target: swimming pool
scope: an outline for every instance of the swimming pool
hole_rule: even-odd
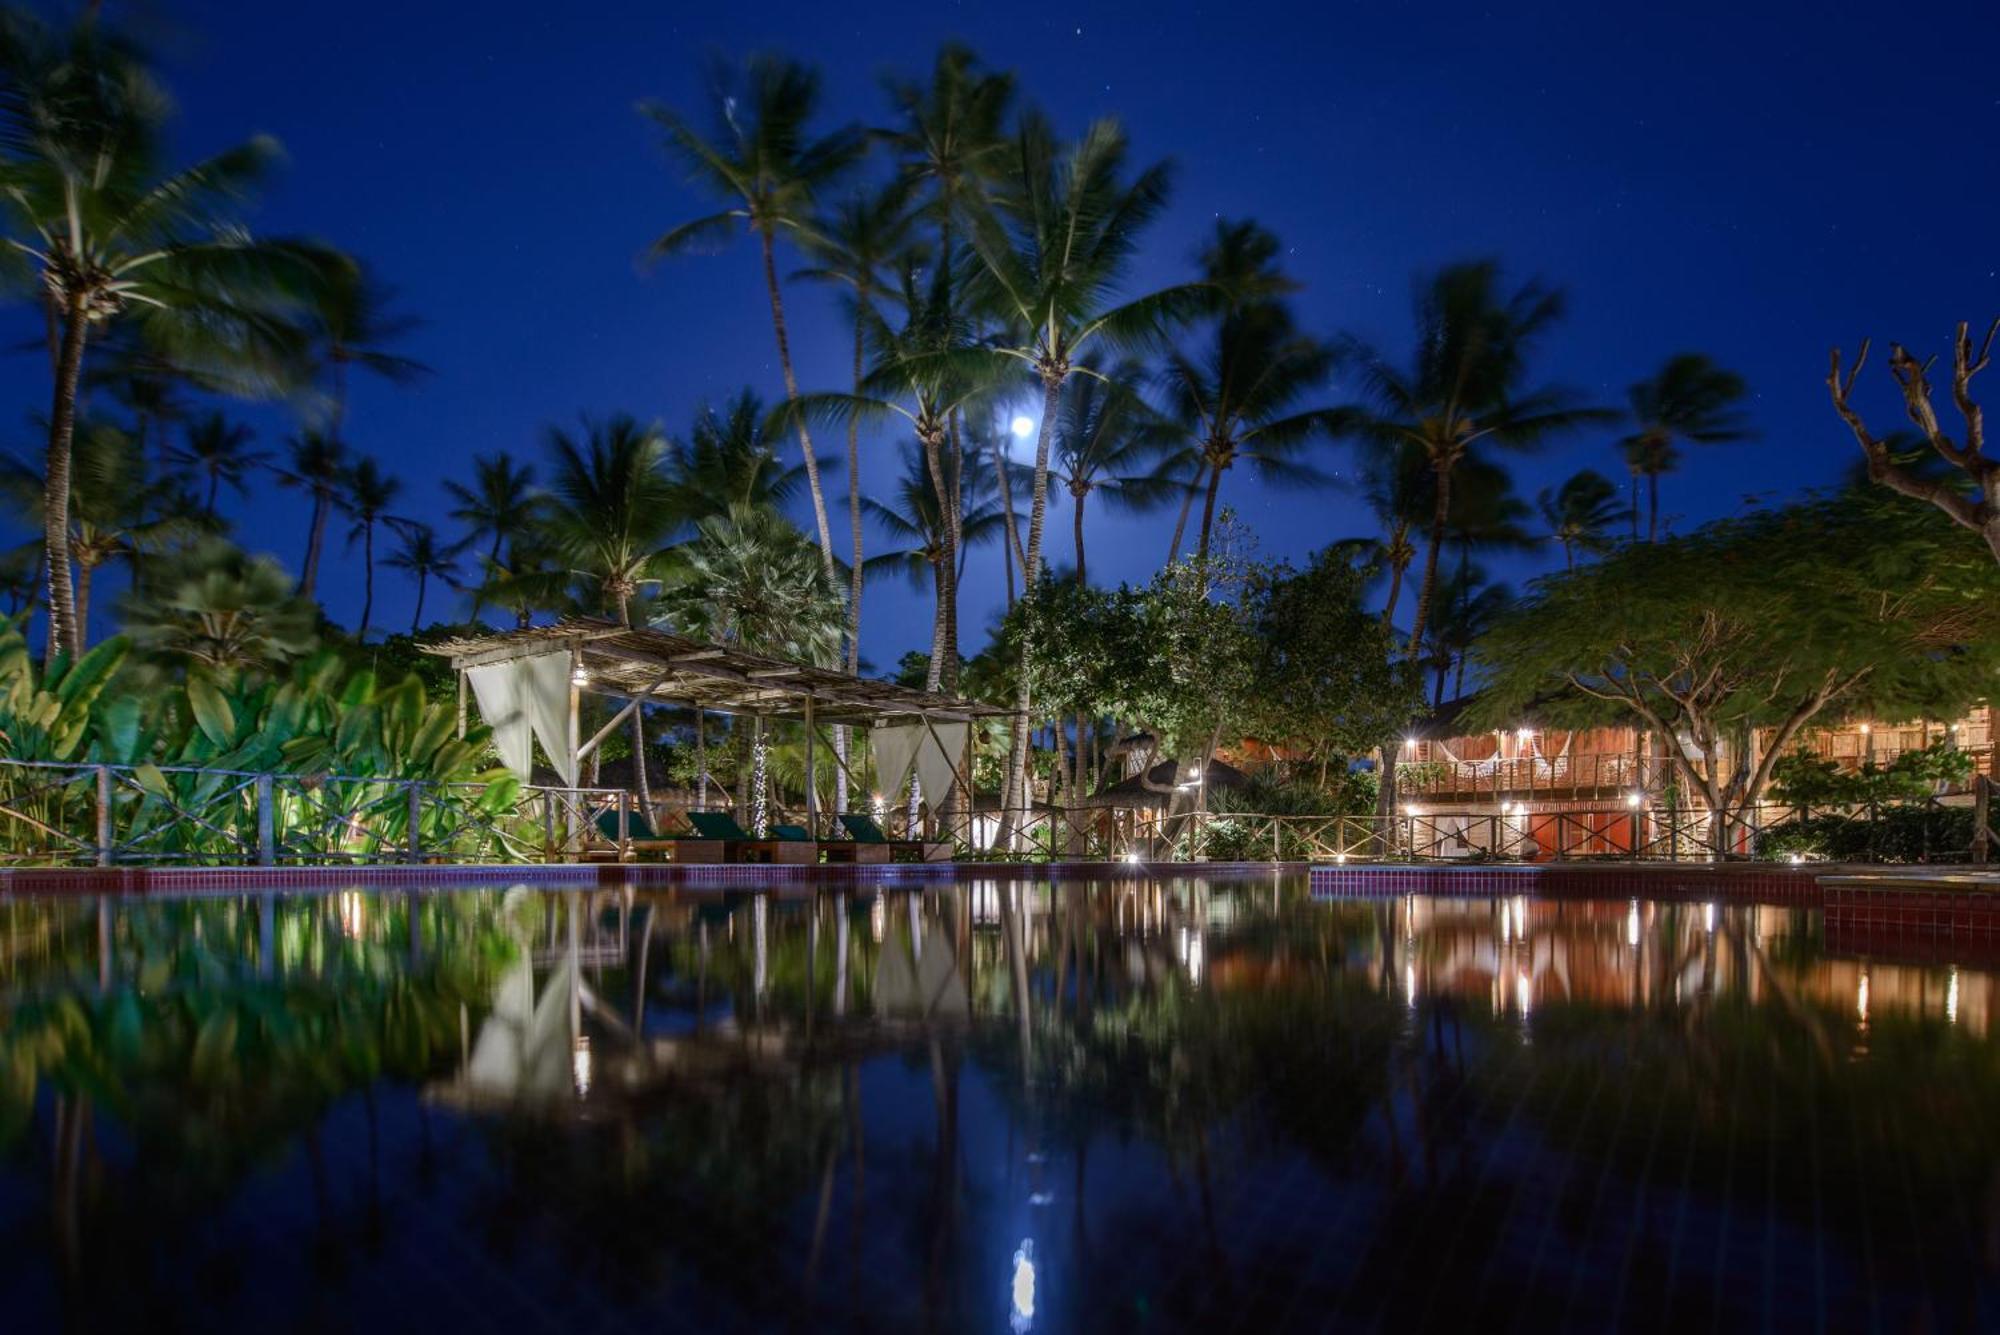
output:
[[[12,1328],[764,1328],[920,1329],[1974,1327],[2000,1321],[2000,1055],[1992,1028],[2000,955],[1974,940],[1898,955],[1829,935],[1812,907],[1701,902],[1696,890],[1635,899],[1485,894],[1327,898],[1293,876],[715,888],[508,886],[255,895],[12,898],[0,903],[0,1270]]]

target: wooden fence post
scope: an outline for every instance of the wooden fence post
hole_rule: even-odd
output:
[[[257,865],[270,866],[276,863],[276,848],[273,791],[273,775],[259,773],[254,782],[256,817]]]
[[[112,842],[112,815],[113,795],[112,774],[109,766],[97,765],[95,769],[96,803],[96,864],[101,867],[111,866],[115,860]]]
[[[1991,859],[1993,834],[1991,804],[1993,781],[1987,774],[1975,774],[1973,781],[1972,835],[1969,857],[1973,863],[1983,865]]]
[[[420,825],[422,810],[422,785],[416,781],[409,781],[406,786],[406,796],[408,816],[407,843],[407,861],[415,863],[420,861],[422,854]]]

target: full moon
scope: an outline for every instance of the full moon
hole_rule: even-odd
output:
[[[1012,419],[1011,427],[1012,434],[1016,437],[1025,439],[1034,432],[1035,424],[1032,419],[1025,415],[1017,415]]]

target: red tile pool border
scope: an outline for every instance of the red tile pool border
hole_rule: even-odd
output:
[[[1676,899],[1818,906],[1824,899],[1819,877],[1826,869],[1756,864],[1640,864],[1599,865],[1554,863],[1462,866],[1403,865],[1313,866],[1309,881],[1313,895],[1337,898],[1392,898],[1412,894],[1447,897],[1486,897],[1521,893],[1547,897]]]

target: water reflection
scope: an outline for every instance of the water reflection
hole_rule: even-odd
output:
[[[431,1320],[808,1324],[871,1329],[1079,1329],[1231,1323],[1455,1328],[1486,1323],[1967,1326],[1992,1322],[2000,1240],[2000,1072],[1991,1038],[1992,960],[1866,956],[1830,950],[1814,912],[1693,902],[1426,899],[1320,903],[1291,883],[1186,879],[729,894],[594,888],[0,903],[0,1283],[32,1322],[311,1326]]]

